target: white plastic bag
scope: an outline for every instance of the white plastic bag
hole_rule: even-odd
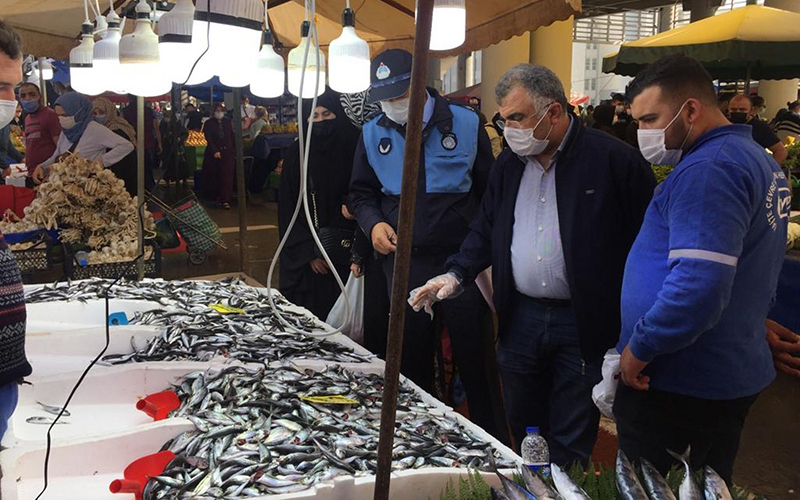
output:
[[[620,355],[616,349],[611,349],[605,354],[602,369],[603,380],[594,387],[592,393],[592,398],[602,415],[614,420],[613,411],[613,404],[619,381],[620,367]]]
[[[352,272],[345,286],[344,292],[339,297],[330,312],[325,322],[337,329],[342,327],[342,332],[357,343],[363,345],[364,338],[363,325],[364,301],[364,278],[357,278]],[[349,302],[349,311],[345,300],[345,293]]]

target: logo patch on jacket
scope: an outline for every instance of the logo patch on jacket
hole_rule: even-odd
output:
[[[449,151],[454,150],[457,146],[458,142],[456,136],[451,133],[443,136],[441,143],[443,148]]]
[[[380,154],[385,155],[389,154],[391,152],[392,146],[391,139],[387,137],[388,138],[382,138],[379,143],[378,148]]]

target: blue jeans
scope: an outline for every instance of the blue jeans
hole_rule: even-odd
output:
[[[12,382],[0,387],[0,439],[1,441],[8,427],[8,422],[15,410],[18,400],[18,390],[19,386],[16,382]]]
[[[514,441],[519,446],[526,434],[525,429],[529,426],[539,426],[549,446],[550,461],[564,467],[578,461],[586,467],[596,440],[600,415],[591,398],[592,387],[601,381],[602,358],[591,360],[582,360],[577,329],[571,307],[547,307],[537,300],[518,294],[514,299],[509,326],[500,339],[498,349],[498,361],[504,393],[506,412]]]

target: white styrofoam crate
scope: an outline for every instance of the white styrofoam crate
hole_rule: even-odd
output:
[[[31,303],[26,305],[27,313],[27,321],[26,330],[27,334],[48,333],[55,334],[65,332],[81,331],[94,328],[105,327],[106,321],[105,301],[101,299],[92,299],[84,302],[76,301],[62,301]],[[130,319],[138,312],[143,312],[155,309],[165,309],[162,305],[155,302],[140,300],[109,299],[109,313],[124,312]]]

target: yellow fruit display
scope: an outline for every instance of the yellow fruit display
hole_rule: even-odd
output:
[[[207,146],[207,142],[204,135],[201,131],[190,130],[188,133],[188,137],[186,141],[186,146],[193,147],[198,147]]]

